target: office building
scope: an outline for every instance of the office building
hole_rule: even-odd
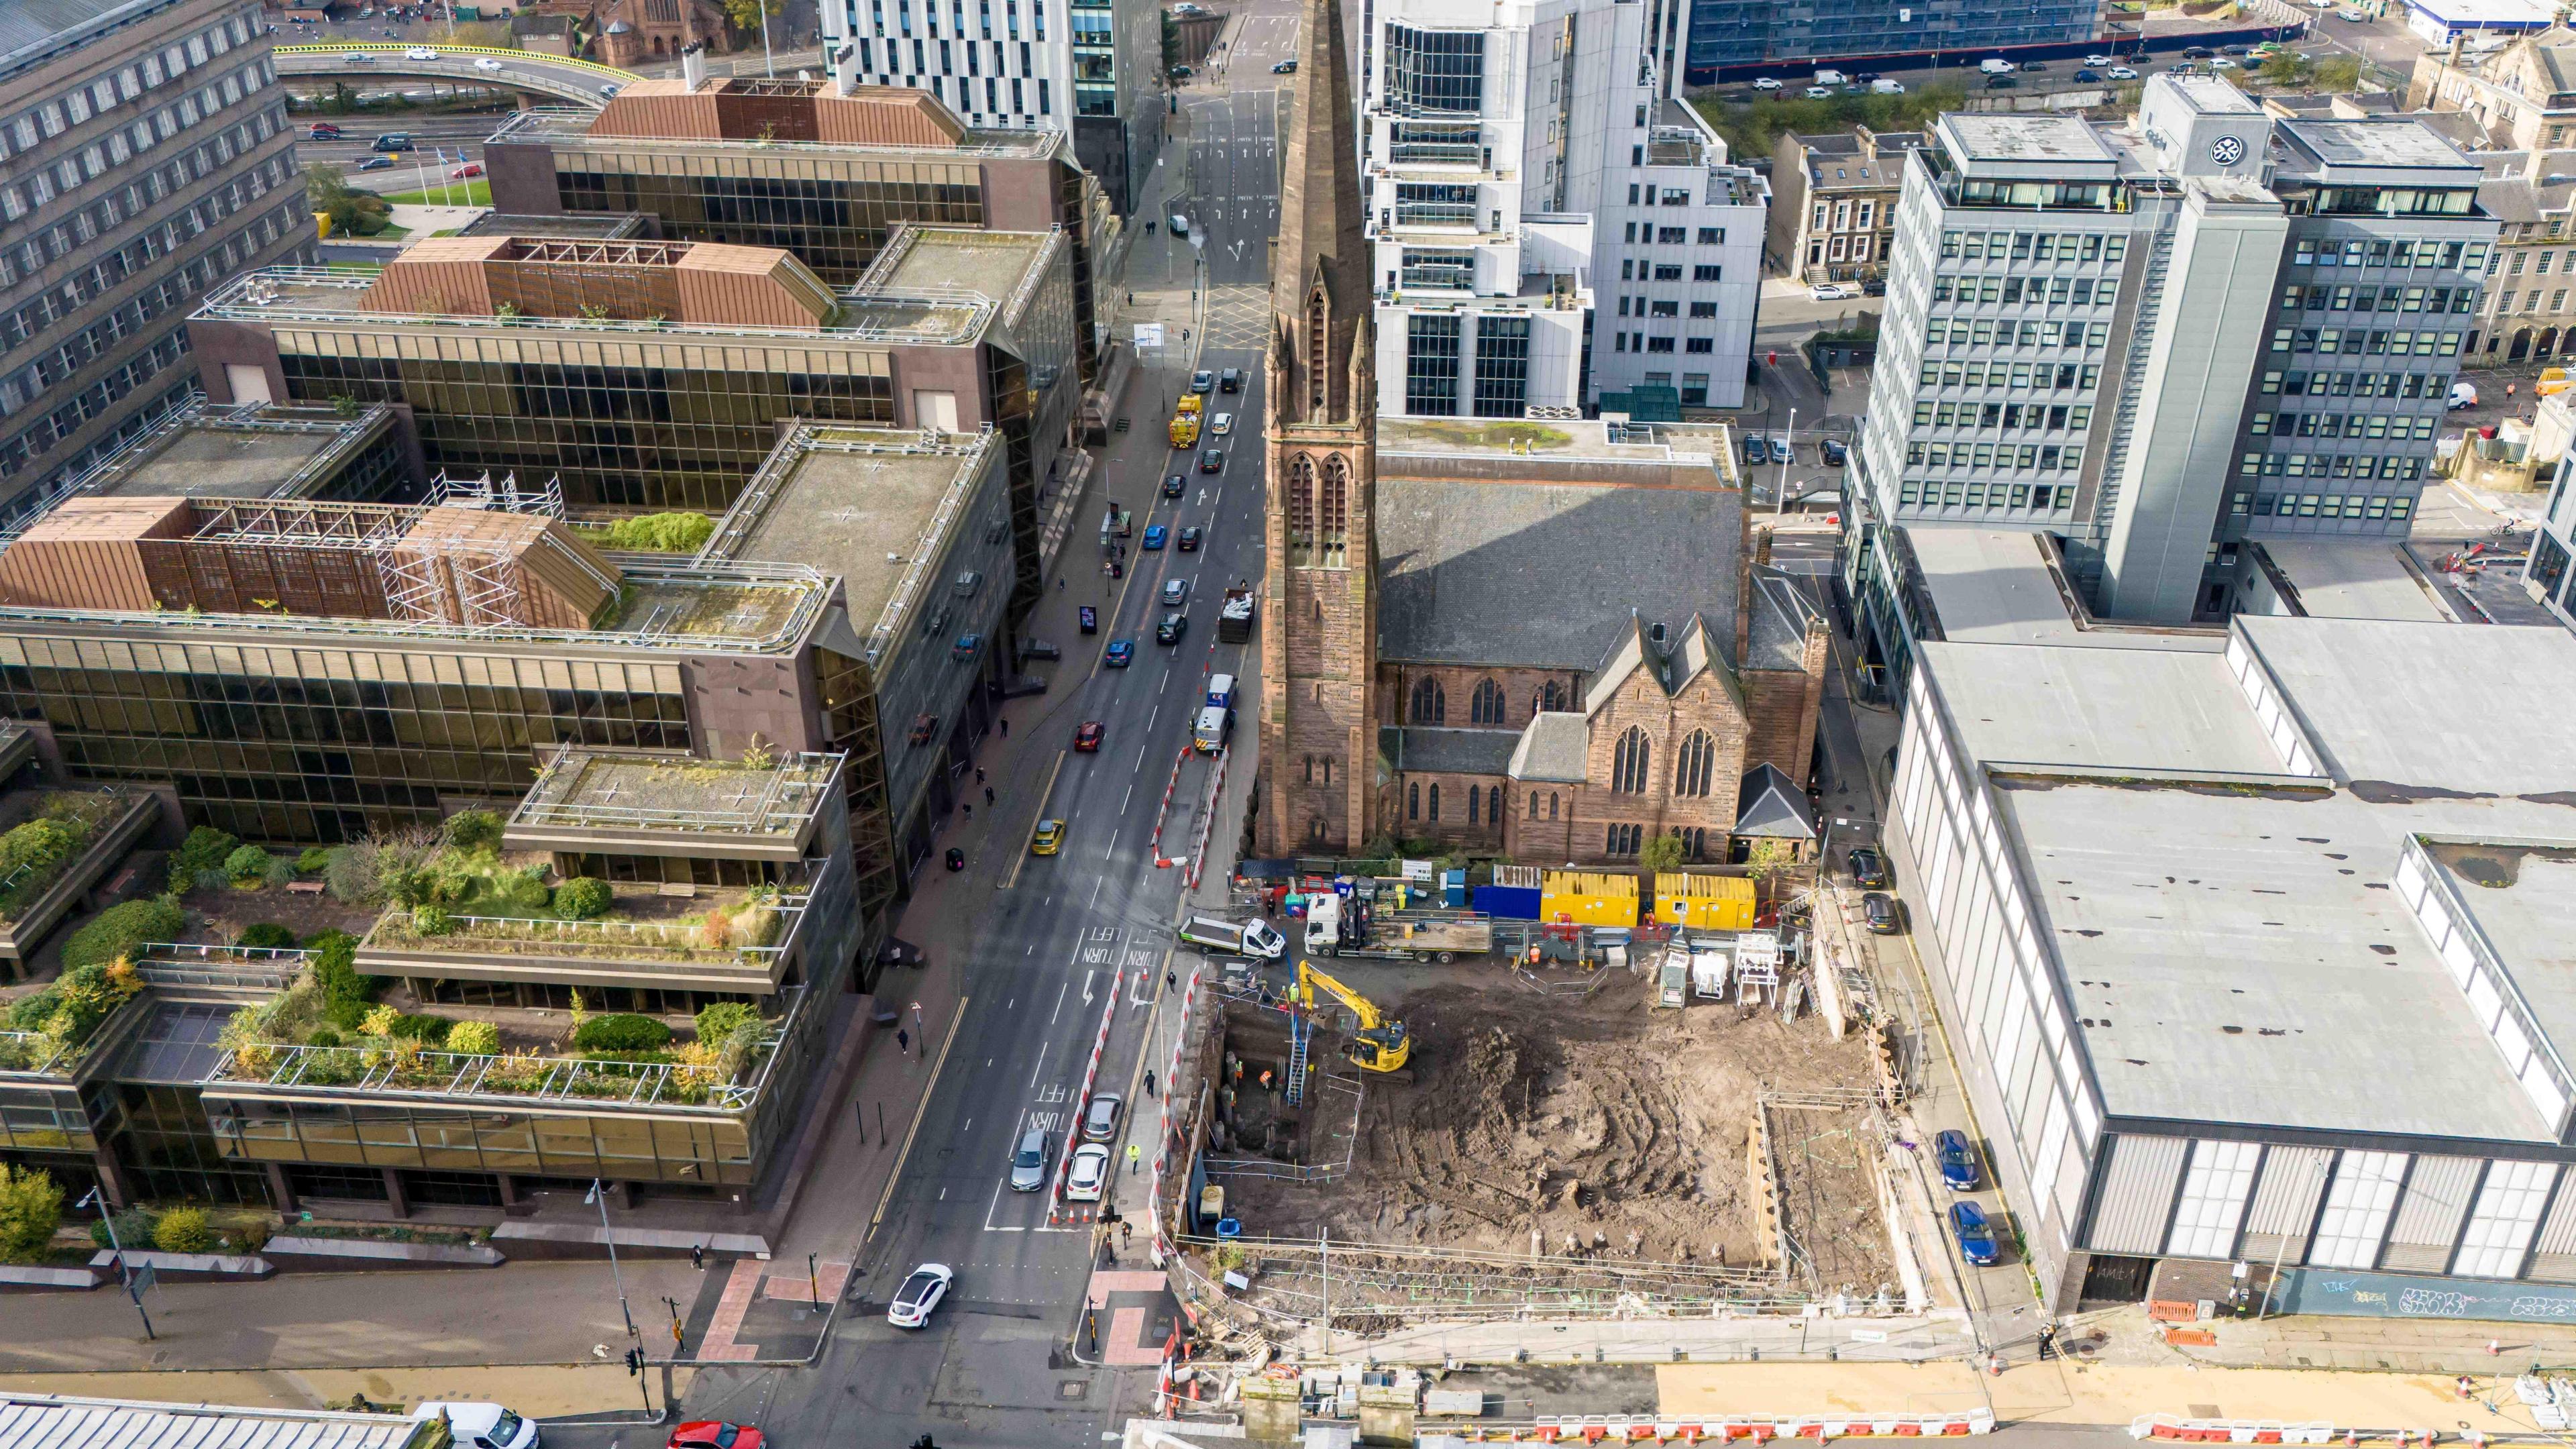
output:
[[[1746,386],[1769,189],[1757,172],[1730,163],[1723,141],[1675,93],[1653,16],[1642,5],[1598,3],[1461,7],[1452,0],[1397,0],[1372,9],[1364,63],[1365,239],[1371,250],[1381,409],[1413,415],[1512,417],[1595,405],[1622,411],[1740,406]]]
[[[1690,0],[1683,51],[1683,81],[1692,87],[1717,84],[1722,68],[1932,54],[1949,56],[2008,47],[2081,44],[2115,31],[2119,12],[2098,0],[2055,0],[2002,10],[1951,0],[1873,0],[1845,7],[1779,6],[1760,0]]]
[[[1893,784],[1888,847],[2018,1241],[2050,1312],[2110,1301],[2239,1301],[2248,1313],[2349,1314],[2526,1321],[2576,1310],[2576,1192],[2565,1178],[2575,1124],[2560,966],[2568,926],[2570,835],[2558,799],[2571,777],[2564,720],[2576,702],[2576,642],[2561,629],[2239,614],[2221,627],[2087,631],[2050,605],[2044,579],[2005,612],[1919,645]],[[2387,1063],[2440,1061],[2438,1086]]]
[[[180,406],[72,484],[70,494],[106,497],[167,496],[210,499],[308,499],[358,503],[415,501],[426,478],[419,444],[407,407],[385,404],[346,409],[258,403],[213,407],[200,396]]]
[[[1879,634],[1895,635],[1897,573],[1879,547],[1892,525],[2016,528],[2050,538],[2090,611],[2106,618],[2176,622],[2231,613],[2238,543],[2281,537],[2402,537],[2409,527],[2498,228],[2475,204],[2479,170],[2428,129],[2404,119],[2277,121],[2216,79],[2154,77],[2139,113],[2118,130],[2067,117],[1949,114],[1907,164],[1878,363],[1855,466],[1846,580]]]
[[[1165,105],[1162,88],[1162,7],[1149,0],[1070,0],[1059,10],[1047,0],[976,0],[971,25],[965,0],[917,0],[881,0],[824,0],[817,6],[827,73],[839,87],[898,87],[926,92],[976,127],[1049,132],[1069,137],[1078,156],[1122,215],[1131,210],[1160,149]]]
[[[991,425],[1006,445],[1017,551],[1011,587],[1024,604],[1038,587],[1036,495],[1068,442],[1078,396],[1070,248],[1064,233],[914,230],[899,235],[849,290],[830,288],[784,251],[713,243],[524,241],[510,238],[430,239],[377,272],[274,270],[244,275],[209,299],[191,324],[208,394],[219,403],[266,399],[409,404],[432,471],[515,473],[525,484],[556,477],[571,504],[723,512],[770,453],[786,420],[974,432]]]
[[[2473,118],[2501,149],[2532,151],[2567,149],[2576,133],[2576,33],[2560,23],[2500,45],[2483,46],[2473,51],[2465,44],[2438,43],[2437,48],[2416,58],[2404,104],[2407,111],[2457,112]]]
[[[66,0],[42,5],[0,7],[0,516],[23,514],[190,397],[195,385],[185,319],[195,299],[241,269],[309,259],[315,242],[261,6],[227,0]]]
[[[1093,251],[1108,210],[1097,183],[1075,160],[1059,131],[969,128],[928,92],[869,87],[846,92],[821,83],[745,78],[689,81],[685,78],[633,82],[602,109],[562,108],[519,111],[486,141],[484,155],[497,211],[550,219],[542,236],[556,227],[641,213],[648,237],[781,248],[836,288],[857,283],[898,227],[913,226],[1066,233],[1070,255],[1083,377],[1092,377],[1095,353]]]
[[[1771,177],[1774,194],[1764,261],[1774,273],[1809,283],[1864,283],[1884,279],[1892,246],[1906,153],[1926,143],[1923,132],[1877,133],[1864,126],[1849,131],[1814,135],[1783,134],[1775,149]]]
[[[2526,592],[2566,626],[2576,630],[2576,584],[2570,583],[2571,560],[2576,560],[2576,499],[2570,499],[2576,492],[2576,454],[2561,458],[2554,471],[2546,505],[2526,560],[2522,583]]]

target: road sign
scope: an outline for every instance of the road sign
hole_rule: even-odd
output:
[[[1163,323],[1134,323],[1134,345],[1140,349],[1150,347],[1159,348],[1165,345],[1165,331]]]

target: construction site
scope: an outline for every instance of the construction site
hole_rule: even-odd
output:
[[[1202,1301],[1224,1315],[1384,1331],[1432,1317],[1792,1311],[1825,1299],[1865,1308],[1900,1294],[1886,1178],[1889,1132],[1883,1064],[1868,1026],[1832,1031],[1795,972],[1775,984],[1672,997],[1649,959],[1629,966],[1624,951],[1532,968],[1490,957],[1449,966],[1332,960],[1329,978],[1302,975],[1316,963],[1232,976],[1198,1041],[1197,1159],[1175,1222],[1189,1268],[1211,1286]]]

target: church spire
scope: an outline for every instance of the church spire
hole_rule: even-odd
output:
[[[1279,384],[1268,399],[1272,424],[1351,423],[1373,405],[1365,381],[1370,332],[1369,262],[1363,230],[1363,187],[1353,139],[1356,119],[1340,0],[1306,0],[1272,274],[1275,350]]]

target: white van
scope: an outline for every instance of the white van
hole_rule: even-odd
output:
[[[1226,744],[1232,725],[1232,711],[1224,706],[1211,704],[1204,707],[1198,714],[1193,731],[1193,749],[1204,754],[1214,754]]]
[[[1980,62],[1979,70],[1986,75],[2000,75],[2013,74],[2017,67],[2011,62],[2001,58],[1989,58]]]
[[[1206,705],[1220,705],[1230,709],[1236,705],[1236,677],[1228,673],[1218,673],[1210,678],[1204,697]]]
[[[1900,95],[1906,93],[1906,86],[1901,82],[1893,79],[1881,78],[1870,82],[1870,90],[1873,94],[1884,95]]]
[[[539,1433],[536,1423],[492,1402],[434,1401],[419,1404],[409,1417],[422,1423],[444,1413],[457,1449],[538,1449]]]
[[[1814,76],[1814,84],[1822,86],[1841,86],[1847,83],[1847,78],[1842,72],[1832,69],[1819,69]]]

